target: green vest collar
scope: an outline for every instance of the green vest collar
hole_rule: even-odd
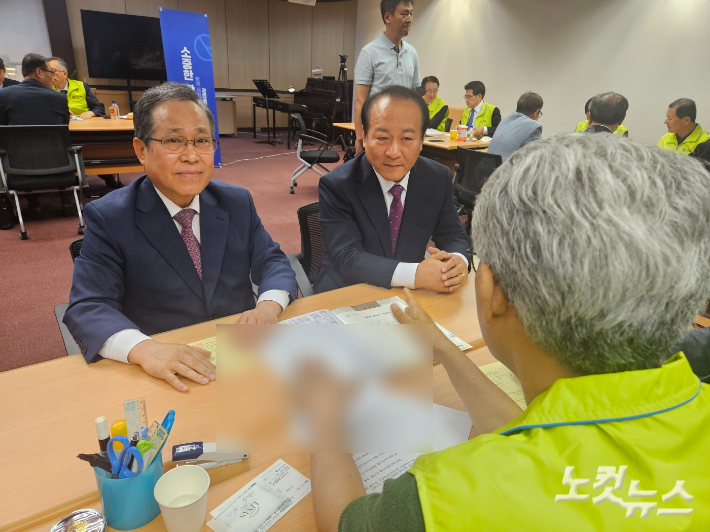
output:
[[[447,104],[439,97],[436,97],[428,106],[430,117],[431,118],[444,106]]]
[[[696,124],[696,128],[691,132],[691,134],[686,137],[681,144],[690,143],[697,143],[702,135],[703,131],[700,124]],[[677,135],[676,137],[676,143],[677,141]]]
[[[547,390],[534,399],[523,415],[494,432],[504,435],[531,428],[548,428],[567,425],[596,424],[647,417],[677,408],[695,399],[700,392],[700,381],[694,374],[682,352],[673,356],[660,368],[559,379]]]

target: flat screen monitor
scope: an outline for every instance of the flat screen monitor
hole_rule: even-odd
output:
[[[89,77],[97,78],[167,81],[167,78],[159,18],[120,14],[87,10],[81,10],[81,15]]]

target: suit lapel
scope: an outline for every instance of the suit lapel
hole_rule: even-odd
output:
[[[426,177],[418,169],[418,165],[416,162],[410,172],[406,195],[403,215],[396,248],[395,259],[401,258],[409,245],[409,239],[406,235],[412,235],[417,229],[417,220],[421,219],[423,213],[431,209],[427,199],[427,186]]]
[[[369,162],[364,155],[359,163],[362,165],[361,172],[357,172],[356,184],[355,189],[377,233],[383,248],[386,258],[393,258],[391,246],[391,240],[389,218],[381,187],[378,178]]]
[[[200,222],[202,265],[204,296],[208,310],[214,293],[221,269],[226,248],[229,225],[229,213],[217,207],[217,200],[206,188],[200,195]]]
[[[159,253],[200,299],[204,301],[203,287],[191,258],[183,240],[175,224],[163,202],[159,198],[151,181],[146,177],[138,190],[136,202],[136,208],[139,212],[136,219],[136,223],[139,229]]]

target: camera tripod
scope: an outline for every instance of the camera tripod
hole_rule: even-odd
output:
[[[339,55],[340,59],[340,67],[338,81],[343,88],[343,97],[342,101],[343,107],[343,112],[345,117],[351,117],[348,82],[347,67],[347,55]],[[354,157],[355,152],[354,143],[352,140],[352,134],[348,134],[348,140],[341,134],[335,142],[336,143],[340,143],[344,152],[343,161],[346,162]]]

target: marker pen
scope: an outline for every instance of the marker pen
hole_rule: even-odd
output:
[[[106,452],[110,436],[108,425],[106,417],[103,416],[96,418],[95,422],[100,451],[102,452]]]
[[[166,415],[162,423],[162,425],[168,432],[169,434],[172,429],[175,417],[175,412],[174,410],[170,410]]]

